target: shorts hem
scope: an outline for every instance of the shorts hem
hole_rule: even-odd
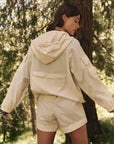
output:
[[[61,131],[64,133],[69,133],[79,128],[85,124],[87,123],[87,119],[84,119],[71,125],[67,127],[63,128],[61,128]]]
[[[54,127],[44,126],[40,124],[40,125],[37,126],[37,130],[38,129],[42,131],[49,132],[56,132],[58,128],[59,127]]]

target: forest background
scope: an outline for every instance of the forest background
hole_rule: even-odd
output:
[[[74,0],[1,0],[0,3],[0,104],[1,104],[6,94],[11,81],[16,70],[20,64],[26,54],[32,40],[40,35],[46,31],[47,26],[53,19],[54,13],[56,10],[63,2],[72,4],[77,5],[80,9],[82,13],[82,25],[79,31],[75,37],[79,40],[85,51],[88,56],[93,63],[97,71],[100,78],[114,96],[114,48],[113,50],[114,42],[113,44],[114,36],[113,34],[114,30],[114,19],[113,21],[114,13],[114,1],[112,0]],[[8,121],[4,120],[0,120],[0,143],[9,143],[13,144],[13,142],[16,144],[16,140],[22,139],[29,134],[29,137],[26,137],[26,142],[30,143],[30,134],[31,136],[31,144],[36,142],[36,128],[35,124],[36,116],[35,118],[36,101],[29,88],[28,89],[22,102],[17,108],[17,109],[12,112]],[[94,144],[114,144],[114,139],[113,137],[114,133],[114,115],[108,113],[102,108],[97,105],[90,99],[84,94],[84,96],[89,106],[85,105],[84,106],[88,119],[88,132],[89,140]],[[59,131],[58,131],[56,136],[55,143],[59,144],[64,143],[69,144],[72,142],[67,134],[66,136]],[[23,143],[25,144],[25,139]]]

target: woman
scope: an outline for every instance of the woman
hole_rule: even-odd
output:
[[[80,18],[80,11],[76,7],[66,4],[62,4],[58,9],[55,14],[53,23],[48,26],[47,32],[43,34],[31,42],[31,45],[26,56],[16,72],[12,81],[5,99],[4,100],[1,108],[4,113],[4,118],[7,118],[6,114],[11,112],[21,101],[24,93],[29,84],[34,95],[38,97],[37,120],[38,144],[52,144],[54,140],[55,134],[57,129],[61,129],[65,133],[69,133],[71,137],[73,144],[88,144],[86,125],[87,121],[85,113],[82,105],[85,101],[84,100],[80,88],[96,102],[110,112],[113,112],[114,108],[114,101],[110,94],[106,88],[99,79],[91,63],[81,47],[79,41],[73,37],[76,32],[79,28]]]

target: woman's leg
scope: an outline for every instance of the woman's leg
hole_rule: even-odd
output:
[[[54,139],[56,132],[48,132],[42,131],[38,129],[37,130],[37,143],[40,144],[53,144],[54,140]]]
[[[73,144],[88,144],[88,140],[87,133],[86,125],[85,125],[80,128],[70,133],[69,134],[72,140]]]

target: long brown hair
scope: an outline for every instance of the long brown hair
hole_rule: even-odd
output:
[[[54,19],[52,23],[49,24],[46,31],[50,31],[55,29],[56,26],[61,27],[63,26],[64,22],[62,17],[64,14],[68,17],[70,17],[80,15],[81,17],[81,14],[78,8],[75,6],[68,4],[62,4],[57,10],[55,13]]]

